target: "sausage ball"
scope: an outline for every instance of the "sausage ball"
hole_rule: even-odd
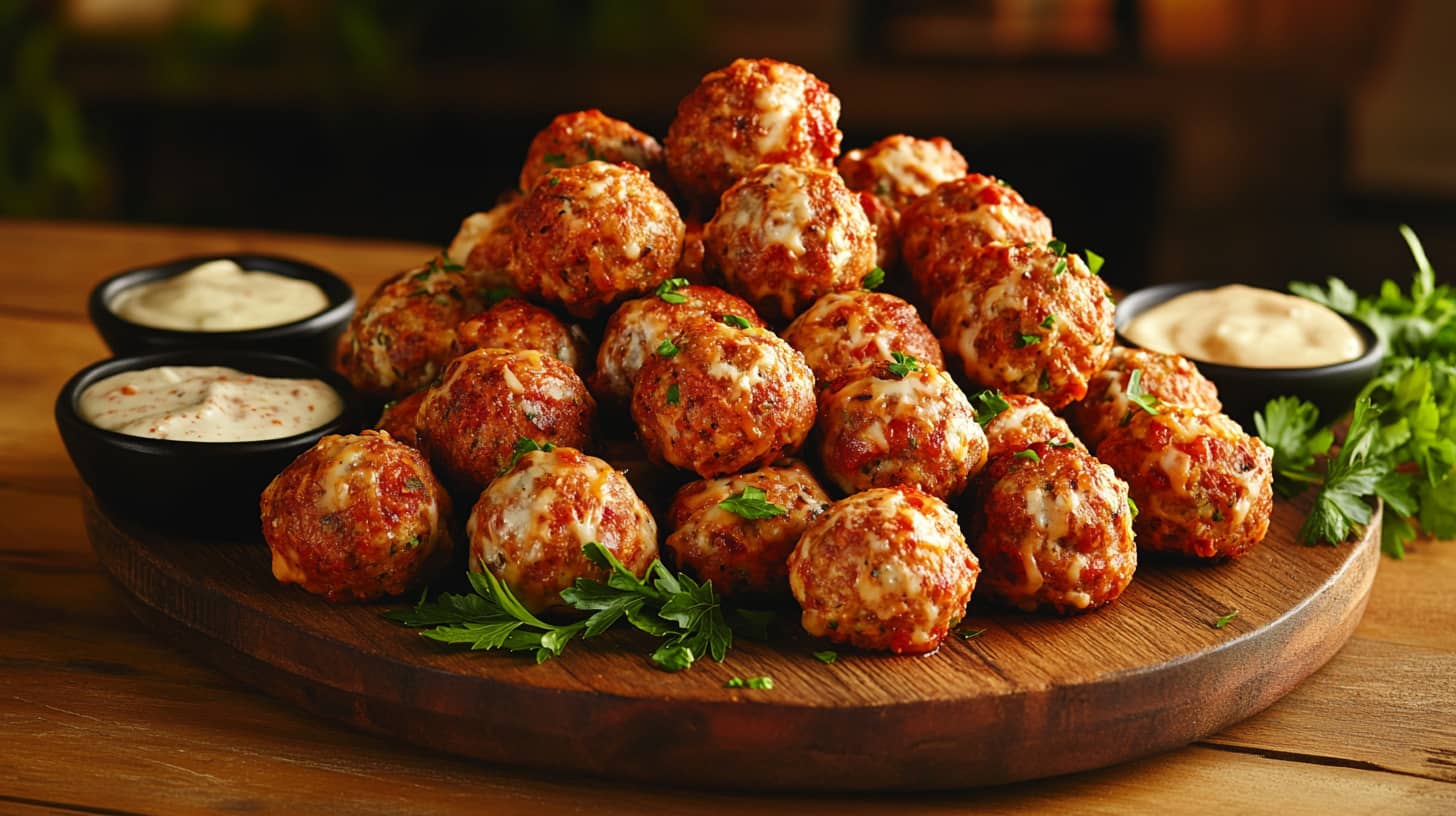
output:
[[[1099,443],[1095,454],[1127,482],[1139,512],[1134,524],[1139,545],[1150,550],[1173,552],[1202,558],[1241,557],[1266,536],[1272,509],[1272,451],[1262,440],[1245,434],[1237,423],[1222,414],[1205,413],[1178,406],[1162,406],[1155,415],[1138,408],[1128,423],[1115,428]]]
[[[816,446],[824,475],[845,493],[900,484],[914,485],[926,493],[944,499],[960,494],[970,476],[986,463],[986,438],[965,395],[946,373],[928,364],[908,362],[874,364],[847,372],[826,385],[819,395]]]
[[[568,607],[561,601],[560,592],[572,586],[579,577],[605,582],[610,572],[591,562],[582,551],[583,545],[594,541],[611,553],[629,570],[641,578],[658,554],[655,519],[622,474],[602,460],[566,446],[526,453],[505,473],[480,494],[465,526],[470,548],[469,569],[479,574],[488,571],[508,587],[530,611],[537,613]]]
[[[961,179],[968,173],[967,160],[944,138],[921,139],[902,134],[896,134],[883,138],[866,148],[851,150],[839,159],[838,170],[851,190],[869,192],[897,211],[941,184]]]
[[[1116,346],[1113,350],[1108,364],[1090,380],[1087,394],[1080,400],[1066,407],[1064,414],[1081,438],[1095,449],[1111,431],[1131,418],[1132,412],[1138,410],[1128,397],[1133,372],[1138,372],[1138,388],[1140,393],[1152,396],[1161,404],[1185,406],[1206,413],[1220,413],[1222,406],[1214,384],[1202,376],[1194,363],[1180,355]]]
[[[463,272],[477,290],[490,291],[512,286],[513,282],[509,272],[512,254],[513,218],[520,201],[520,194],[510,193],[496,206],[489,211],[474,213],[466,218],[445,253],[450,260],[464,267]]]
[[[868,192],[858,191],[856,195],[870,223],[874,228],[876,251],[876,265],[885,270],[893,269],[899,258],[898,212],[885,202]]]
[[[716,287],[700,285],[687,285],[678,287],[664,286],[662,292],[625,303],[608,319],[597,354],[596,370],[591,383],[593,392],[603,401],[624,406],[630,401],[634,383],[644,362],[666,340],[684,335],[689,327],[702,320],[737,323],[736,317],[754,327],[763,328],[764,324],[750,304],[738,297]]]
[[[669,346],[659,346],[642,364],[629,409],[649,459],[693,471],[703,478],[714,478],[765,465],[799,448],[813,424],[815,414],[814,377],[799,353],[771,332],[760,328],[741,329],[719,323],[697,322]]]
[[[363,393],[386,398],[400,398],[431,383],[451,358],[456,325],[483,307],[465,275],[433,260],[429,265],[400,273],[381,284],[352,318],[339,362],[340,371]]]
[[[515,213],[511,272],[517,288],[524,294],[560,305],[577,317],[592,317],[604,307],[619,300],[644,294],[672,275],[681,256],[685,226],[669,196],[652,183],[646,171],[634,165],[593,161],[569,167],[553,169],[529,192]]]
[[[449,558],[454,546],[450,532],[451,502],[420,452],[380,432],[366,431],[359,435],[327,435],[291,463],[263,491],[260,502],[263,533],[272,554],[272,570],[277,581],[296,584],[331,601],[364,601],[402,593],[428,580]]]
[[[788,597],[787,559],[807,526],[828,507],[831,501],[804,463],[785,459],[775,465],[735,476],[691,482],[678,490],[666,515],[671,531],[663,545],[677,566],[703,581],[712,580],[714,588],[723,598],[771,600]]]
[[[1039,209],[1025,202],[1015,190],[993,177],[971,174],[959,179],[941,184],[905,206],[900,213],[901,254],[921,295],[929,301],[956,282],[956,266],[973,257],[978,249],[994,244],[1048,243],[1053,237],[1051,221]]]
[[[666,138],[667,167],[676,186],[684,195],[710,207],[734,182],[762,163],[784,163],[830,170],[839,153],[842,134],[837,127],[841,103],[825,83],[799,66],[768,59],[739,59],[724,68],[705,75],[698,86],[680,102]]]
[[[557,115],[547,127],[537,133],[529,146],[519,182],[520,190],[528,191],[552,169],[572,166],[595,160],[611,163],[630,163],[647,171],[659,186],[667,180],[662,147],[655,138],[633,127],[627,122],[609,117],[596,109]]]
[[[1059,255],[1042,245],[991,248],[984,252],[999,259],[995,267],[943,295],[936,304],[931,321],[951,367],[958,365],[968,380],[1002,391],[1036,396],[1055,410],[1085,396],[1089,379],[1104,367],[1110,356],[1114,337],[1114,308],[1107,285],[1074,254]]]
[[[583,377],[589,372],[592,360],[586,334],[577,325],[567,326],[548,310],[517,298],[507,298],[460,324],[456,329],[455,357],[479,348],[498,348],[541,351],[565,363]]]
[[[1137,562],[1128,486],[1110,468],[1084,451],[1039,443],[996,457],[976,479],[969,504],[967,535],[982,567],[979,589],[999,602],[1028,611],[1046,609],[1063,615],[1098,608],[1115,600],[1131,582]]]
[[[700,219],[690,217],[685,219],[685,229],[683,250],[673,276],[687,280],[692,283],[703,284],[713,283],[715,278],[704,265],[706,251],[703,240],[704,225]]]
[[[395,440],[418,449],[418,418],[419,410],[428,389],[421,389],[401,398],[387,402],[374,429],[386,432]]]
[[[987,439],[989,461],[1003,454],[1017,452],[1025,449],[1034,443],[1047,443],[1059,448],[1071,448],[1083,453],[1088,453],[1086,446],[1073,433],[1066,422],[1041,401],[1025,395],[996,393],[995,397],[1004,403],[1004,407],[988,419],[985,415],[984,403],[975,407]]]
[[[873,228],[857,198],[834,171],[774,164],[759,166],[732,186],[723,196],[717,214],[705,225],[704,238],[707,261],[721,272],[729,288],[754,303],[765,316],[791,319],[825,293],[855,289],[875,266],[877,250]]]
[[[517,442],[523,438],[581,449],[590,442],[595,402],[580,379],[564,362],[538,351],[489,348],[470,352],[451,361],[439,383],[429,389],[420,407],[417,421],[420,446],[447,484],[464,495],[474,495],[511,462]]]
[[[803,610],[801,622],[807,633],[865,649],[888,650],[901,655],[933,652],[963,616],[980,572],[977,558],[967,546],[955,515],[943,501],[907,486],[870,489],[837,502],[807,528],[788,560],[790,588]]]
[[[945,368],[938,341],[911,304],[893,295],[857,289],[845,292],[828,294],[820,298],[789,325],[782,334],[783,339],[800,352],[820,383],[825,382],[850,369],[874,362],[893,362],[892,351],[899,351],[936,368]]]

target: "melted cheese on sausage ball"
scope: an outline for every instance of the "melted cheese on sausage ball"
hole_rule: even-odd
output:
[[[980,569],[962,534],[956,516],[942,501],[909,487],[870,489],[837,502],[808,527],[788,560],[791,591],[803,609],[801,621],[806,632],[866,649],[887,650],[900,654],[928,653],[938,647],[951,627],[962,619]]]
[[[856,289],[851,291],[824,295],[790,324],[782,334],[783,339],[802,353],[818,381],[824,382],[846,371],[869,363],[893,361],[892,352],[898,351],[938,368],[944,368],[941,350],[935,337],[911,304],[892,295]]]
[[[509,273],[512,251],[513,215],[520,202],[520,195],[512,193],[491,210],[472,214],[465,219],[446,252],[447,257],[464,267],[464,274],[479,291],[512,285],[512,280]]]
[[[597,542],[640,578],[657,555],[657,530],[654,518],[623,475],[601,460],[564,446],[551,451],[528,452],[482,492],[470,515],[466,530],[470,545],[470,569],[478,573],[489,571],[510,588],[528,609],[538,613],[564,606],[559,594],[581,577],[605,582],[609,571],[591,562],[581,550],[586,543]]]
[[[611,163],[629,163],[645,169],[661,187],[666,180],[663,151],[656,139],[624,121],[608,117],[597,109],[559,114],[534,137],[529,147],[519,181],[520,190],[528,191],[553,168],[572,166],[593,160],[599,160]]]
[[[1044,403],[1032,397],[1016,394],[1002,394],[1002,398],[1008,406],[983,425],[988,444],[988,459],[993,459],[1000,455],[1024,450],[1034,443],[1043,442],[1059,447],[1070,447],[1086,454],[1087,448],[1073,433],[1064,420],[1058,416]]]
[[[1089,446],[1095,447],[1138,408],[1128,399],[1127,392],[1133,371],[1139,371],[1140,389],[1163,404],[1183,406],[1207,413],[1219,413],[1222,407],[1214,384],[1202,376],[1193,362],[1179,355],[1118,346],[1114,348],[1108,364],[1090,380],[1086,396],[1065,408],[1065,416]]]
[[[838,167],[848,186],[853,190],[870,192],[897,211],[941,184],[965,177],[968,171],[966,159],[944,138],[921,139],[902,134],[896,134],[884,138],[865,148],[851,150],[840,159]]]
[[[463,322],[456,328],[455,357],[479,348],[497,348],[541,351],[565,363],[583,377],[588,373],[592,363],[586,336],[578,325],[567,326],[550,311],[517,298],[508,298]]]

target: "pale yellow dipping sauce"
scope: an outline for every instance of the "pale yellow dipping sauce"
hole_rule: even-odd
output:
[[[1363,338],[1343,317],[1326,307],[1303,298],[1244,285],[1231,285],[1179,295],[1134,317],[1121,331],[1130,342],[1154,351],[1180,354],[1198,361],[1251,368],[1309,368],[1357,359],[1365,350]]]
[[[133,436],[196,442],[235,442],[274,439],[301,433],[324,425],[343,412],[342,398],[321,380],[259,377],[226,367],[166,366],[121,373],[98,381],[81,393],[77,408],[81,418],[97,427]]]
[[[266,271],[247,271],[231,260],[222,259],[205,263],[176,276],[130,287],[117,294],[108,305],[114,313],[128,321],[155,328],[208,332],[250,330],[285,324],[319,313],[329,306],[326,293],[314,283]]]

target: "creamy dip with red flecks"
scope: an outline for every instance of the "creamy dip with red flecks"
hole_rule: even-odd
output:
[[[97,427],[133,436],[195,442],[245,442],[287,437],[319,427],[341,414],[344,404],[337,392],[321,380],[262,377],[225,367],[185,366],[164,366],[117,374],[98,381],[82,392],[76,407],[81,418]]]

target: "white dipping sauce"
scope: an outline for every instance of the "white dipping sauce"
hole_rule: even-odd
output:
[[[1232,285],[1186,293],[1153,307],[1133,318],[1121,331],[1128,340],[1152,351],[1181,354],[1197,361],[1252,368],[1304,368],[1328,365],[1356,359],[1364,352],[1364,343],[1359,333],[1341,316],[1321,304],[1299,297],[1244,285]]]
[[[155,328],[205,332],[250,330],[285,324],[322,312],[329,305],[326,293],[314,283],[266,271],[247,271],[231,260],[223,259],[205,263],[178,275],[130,287],[115,295],[108,305],[115,314],[134,323]]]
[[[76,407],[81,418],[97,427],[133,436],[184,441],[211,442],[255,441],[289,436],[322,426],[343,412],[342,398],[321,380],[260,377],[225,367],[167,366],[121,373],[98,381],[82,393]]]

